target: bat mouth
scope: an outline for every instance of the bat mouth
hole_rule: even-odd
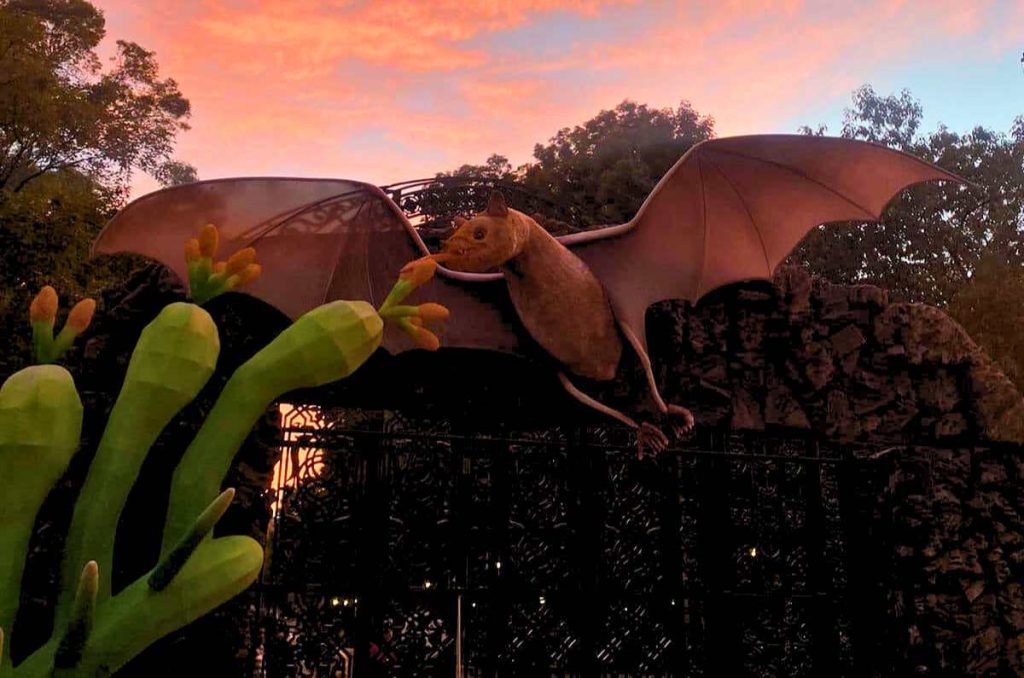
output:
[[[445,241],[441,252],[433,256],[435,261],[455,270],[465,270],[464,266],[472,268],[472,260],[475,254],[484,248],[477,244],[468,242],[460,238],[455,240],[454,238]]]

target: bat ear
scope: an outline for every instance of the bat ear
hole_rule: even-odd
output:
[[[460,215],[456,215],[454,218],[454,227],[459,228],[467,222],[466,218]]]
[[[490,195],[486,211],[486,215],[494,217],[504,217],[508,216],[508,209],[503,194],[499,191],[493,191]]]

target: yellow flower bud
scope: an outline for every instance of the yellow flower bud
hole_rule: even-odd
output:
[[[237,274],[238,278],[238,286],[244,285],[258,277],[262,271],[262,267],[258,264],[254,263],[250,263]]]
[[[419,305],[418,310],[419,317],[426,323],[446,321],[451,314],[447,308],[440,304],[430,302]]]
[[[216,226],[208,223],[202,230],[198,239],[201,256],[211,258],[215,257],[219,244],[219,233]]]
[[[401,270],[399,276],[400,280],[410,283],[415,287],[419,286],[430,280],[433,276],[436,270],[438,264],[434,259],[429,256],[425,256],[406,264]]]
[[[409,333],[417,345],[419,347],[426,350],[433,351],[437,350],[440,346],[439,338],[432,332],[422,327],[412,326],[412,330]]]
[[[199,240],[195,238],[187,240],[185,247],[185,253],[186,261],[193,261],[199,259],[201,255]]]
[[[43,287],[30,304],[30,319],[31,323],[42,322],[54,323],[59,303],[57,293],[53,287],[48,285]]]
[[[249,265],[255,263],[256,253],[254,248],[248,247],[235,252],[227,261],[227,269],[228,275],[240,273],[246,269]]]
[[[86,298],[78,302],[69,313],[65,326],[70,327],[77,335],[83,333],[88,327],[93,317],[96,306],[96,301],[90,298]]]

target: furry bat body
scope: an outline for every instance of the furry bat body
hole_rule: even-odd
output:
[[[634,351],[647,376],[653,410],[668,417],[676,434],[693,425],[687,410],[663,402],[650,369],[644,323],[646,309],[656,301],[677,298],[695,301],[713,289],[742,280],[767,279],[809,230],[822,223],[851,220],[876,221],[889,200],[908,185],[933,180],[962,181],[959,177],[904,153],[869,143],[823,137],[767,135],[716,139],[695,145],[668,171],[630,222],[554,239],[528,216],[510,209],[495,195],[484,212],[457,223],[457,231],[446,244],[442,269],[423,293],[452,309],[444,345],[523,353],[525,344],[537,343],[563,366],[562,385],[580,401],[637,428],[641,447],[659,450],[669,441],[657,426],[642,422],[585,394],[573,381],[574,376],[596,381],[612,379],[626,349]],[[184,275],[180,244],[207,222],[218,224],[226,253],[253,246],[266,271],[249,292],[294,317],[330,299],[365,299],[378,304],[402,264],[430,253],[400,209],[378,187],[351,181],[261,178],[216,180],[167,189],[138,199],[116,215],[95,243],[95,252],[131,251],[152,257]],[[385,337],[383,347],[394,354],[408,348],[398,336]]]

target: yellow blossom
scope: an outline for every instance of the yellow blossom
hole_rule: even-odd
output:
[[[247,247],[235,252],[226,262],[227,271],[228,275],[232,275],[240,273],[246,269],[246,267],[254,263],[256,258],[256,253],[255,249],[251,247]]]
[[[201,256],[199,240],[195,238],[187,240],[185,247],[185,253],[186,261],[191,261],[198,260]]]
[[[399,279],[410,284],[415,288],[420,286],[432,278],[436,270],[438,263],[430,256],[425,256],[406,264],[400,271]]]
[[[422,327],[414,325],[410,325],[410,329],[407,331],[419,348],[431,351],[437,350],[440,346],[439,338],[431,331]]]
[[[83,333],[88,327],[93,317],[96,306],[96,301],[90,298],[86,298],[78,302],[69,313],[65,325],[69,327],[77,334]]]
[[[219,233],[216,226],[208,223],[201,231],[198,241],[199,243],[201,255],[212,259],[216,254],[219,244]]]
[[[429,302],[418,306],[418,317],[427,323],[446,321],[451,314],[448,309],[442,305],[437,303]]]
[[[244,285],[258,277],[262,272],[262,268],[259,264],[253,263],[249,263],[240,271],[236,274],[238,277],[238,286]],[[230,270],[230,261],[228,267]]]
[[[47,322],[52,325],[56,317],[59,302],[57,294],[55,290],[52,286],[47,285],[41,289],[31,303],[30,308],[30,320],[32,323],[41,322]]]

